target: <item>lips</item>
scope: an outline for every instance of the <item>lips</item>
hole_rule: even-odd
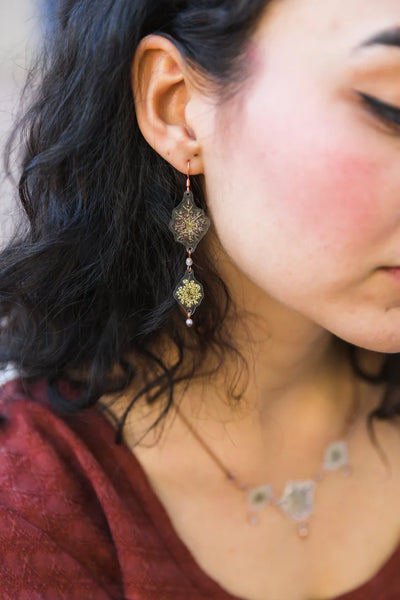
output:
[[[398,267],[384,267],[382,270],[390,275],[395,278],[400,280],[400,266]]]

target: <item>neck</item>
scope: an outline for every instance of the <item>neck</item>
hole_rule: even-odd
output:
[[[332,441],[342,437],[354,407],[354,375],[349,363],[347,345],[322,328],[269,297],[246,277],[224,255],[213,253],[217,258],[221,274],[230,291],[238,314],[227,321],[233,344],[238,348],[249,368],[242,373],[238,388],[245,382],[245,390],[239,401],[231,400],[228,393],[232,383],[238,380],[239,363],[228,354],[223,367],[207,378],[191,379],[175,386],[174,400],[190,423],[221,458],[246,473],[250,465],[254,465],[254,478],[265,470],[265,456],[280,457],[275,462],[279,473],[285,473],[284,464],[288,466],[287,472],[293,472],[297,454],[302,465],[316,460],[325,446]],[[144,402],[135,408],[125,431],[133,445],[140,440],[159,415],[159,405],[150,407]],[[177,435],[177,448],[188,447],[187,431],[174,428],[175,418],[171,412],[172,422],[164,429],[166,437]],[[381,354],[363,353],[363,366],[372,372],[382,359]],[[133,395],[129,392],[112,407],[117,417],[121,417]],[[360,415],[364,417],[365,407],[375,402],[377,395],[367,392],[364,385],[363,395],[365,399]],[[177,357],[170,355],[170,344],[163,344],[161,350],[166,364],[172,364]],[[145,436],[146,444],[159,442],[157,430]],[[211,357],[204,368],[211,371],[215,366]]]
[[[219,270],[231,293],[237,314],[227,322],[235,347],[239,349],[248,367],[245,391],[239,403],[228,400],[228,386],[237,380],[238,362],[228,357],[223,369],[219,369],[212,378],[191,384],[191,394],[182,394],[182,408],[195,426],[204,423],[222,422],[238,435],[251,436],[255,429],[261,432],[262,438],[268,440],[275,439],[277,430],[286,431],[298,439],[317,444],[333,435],[339,435],[344,430],[353,409],[354,379],[349,362],[347,345],[324,329],[270,297],[239,271],[221,251],[217,252],[213,249]]]

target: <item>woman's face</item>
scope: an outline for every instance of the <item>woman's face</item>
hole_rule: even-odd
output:
[[[359,98],[362,93],[400,109],[400,4],[398,0],[282,0],[273,4],[258,28],[248,55],[253,74],[235,99],[215,109],[207,100],[189,103],[186,116],[201,143],[209,211],[224,251],[242,272],[269,296],[344,339],[360,346],[381,352],[400,352],[400,128],[381,119]],[[369,39],[397,27],[397,36],[392,36],[392,45],[366,44]],[[388,271],[386,267],[399,267],[397,272]],[[392,113],[400,123],[400,113]]]

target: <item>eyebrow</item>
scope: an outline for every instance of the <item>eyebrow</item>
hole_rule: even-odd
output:
[[[379,33],[368,39],[361,44],[358,48],[362,48],[369,47],[375,45],[382,45],[400,48],[400,27],[396,27]]]

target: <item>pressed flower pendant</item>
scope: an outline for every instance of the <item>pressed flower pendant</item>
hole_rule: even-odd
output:
[[[169,226],[174,236],[176,241],[184,245],[187,251],[193,253],[199,243],[206,234],[210,226],[210,221],[204,211],[196,206],[194,200],[192,191],[185,191],[182,202],[173,210],[172,217]]]
[[[269,484],[246,490],[248,507],[250,513],[249,518],[249,522],[254,525],[259,522],[259,511],[268,505],[276,505],[281,511],[298,525],[298,533],[300,537],[307,537],[309,533],[308,520],[314,511],[314,497],[317,484],[322,480],[324,471],[336,471],[341,469],[344,475],[349,475],[351,473],[348,461],[348,443],[345,441],[336,441],[328,446],[325,452],[324,462],[321,471],[313,479],[301,481],[288,481],[280,498],[275,498],[271,487]],[[240,486],[242,489],[246,486]]]
[[[187,316],[186,324],[189,328],[193,326],[192,316],[201,303],[204,297],[204,290],[202,284],[195,278],[193,270],[193,260],[192,256],[197,246],[207,232],[210,226],[210,221],[204,211],[196,206],[190,187],[189,173],[188,176],[187,189],[184,194],[182,202],[173,211],[169,227],[176,241],[184,245],[188,253],[186,261],[187,270],[185,274],[178,284],[173,295],[175,299],[184,310]]]
[[[186,313],[193,315],[196,310],[204,298],[204,293],[202,284],[196,280],[193,271],[190,271],[185,274],[174,291],[174,297],[178,303],[182,306]]]

